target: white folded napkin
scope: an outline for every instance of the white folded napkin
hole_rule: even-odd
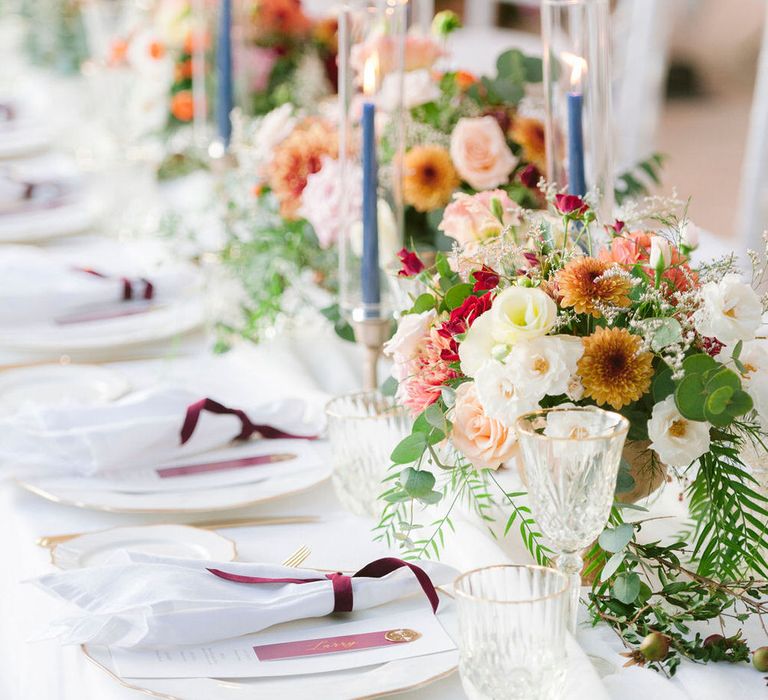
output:
[[[23,476],[79,474],[87,476],[105,471],[158,466],[165,462],[205,452],[227,444],[241,433],[244,425],[237,416],[202,411],[191,437],[183,446],[180,437],[188,407],[203,398],[184,389],[168,387],[138,392],[108,406],[64,406],[45,408],[31,406],[0,422],[0,474]],[[254,424],[270,426],[290,435],[315,436],[321,431],[324,419],[321,411],[299,399],[287,399],[240,407]]]
[[[124,563],[49,574],[33,581],[43,590],[75,605],[79,614],[55,621],[48,631],[66,644],[85,643],[118,647],[157,647],[208,643],[259,631],[276,624],[331,614],[334,607],[333,583],[320,572],[268,564],[233,562],[204,562],[134,553],[120,553]],[[353,603],[356,610],[371,608],[410,595],[426,595],[413,571],[404,566],[380,578],[352,578]],[[216,569],[242,576],[271,578],[322,579],[308,583],[238,583],[220,578],[207,569]],[[421,562],[417,565],[428,575],[434,586],[445,585],[455,578],[457,572],[446,565],[434,562]]]
[[[3,281],[3,303],[0,307],[0,326],[12,326],[49,321],[92,305],[118,303],[124,299],[126,280],[133,290],[133,298],[141,299],[149,282],[152,288],[152,299],[159,303],[176,298],[185,290],[194,287],[196,277],[189,271],[182,269],[153,272],[144,278],[133,271],[121,271],[113,265],[89,272],[87,266],[78,267],[38,249],[21,246],[8,246],[0,251],[0,277]]]

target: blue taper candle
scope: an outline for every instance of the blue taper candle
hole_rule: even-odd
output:
[[[583,94],[576,92],[568,92],[567,97],[568,137],[568,189],[570,194],[583,197],[587,192],[585,176],[583,125]]]
[[[375,106],[370,101],[363,104],[362,121],[363,211],[363,248],[361,270],[362,301],[368,311],[367,316],[375,315],[375,310],[369,307],[380,304],[380,287],[378,221],[377,213],[378,203],[378,170],[376,148],[375,121]]]
[[[229,145],[232,127],[230,114],[233,108],[232,43],[231,33],[232,27],[232,0],[221,0],[217,46],[217,99],[216,112],[219,137],[225,146]]]

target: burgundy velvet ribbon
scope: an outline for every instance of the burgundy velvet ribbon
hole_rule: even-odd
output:
[[[229,408],[209,398],[204,398],[188,406],[184,422],[181,429],[181,445],[185,444],[193,434],[202,412],[206,411],[216,414],[228,414],[237,416],[241,423],[241,432],[234,439],[247,440],[254,434],[258,433],[264,439],[312,439],[312,437],[291,435],[268,425],[258,425],[251,422],[244,410]]]
[[[121,277],[123,288],[123,295],[122,299],[126,301],[134,299],[134,284],[142,283],[143,288],[139,297],[145,300],[151,300],[154,296],[154,287],[151,281],[143,277],[136,280],[132,280],[126,277]],[[112,277],[91,268],[76,268],[80,271],[104,279],[108,279]]]
[[[351,576],[339,572],[328,574],[322,578],[307,579],[254,577],[235,574],[222,571],[218,569],[207,569],[213,574],[223,579],[239,583],[252,584],[292,584],[303,584],[331,579],[333,585],[334,603],[333,612],[349,612],[353,610],[353,597],[352,578],[381,578],[396,570],[405,567],[411,570],[416,577],[430,603],[435,614],[439,604],[439,597],[426,571],[415,565],[390,556],[373,561]]]

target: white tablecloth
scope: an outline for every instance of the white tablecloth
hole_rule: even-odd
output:
[[[162,521],[167,518],[100,513],[49,503],[9,483],[0,488],[0,538],[5,564],[0,575],[0,657],[3,661],[0,676],[0,697],[15,700],[120,700],[144,696],[125,688],[87,661],[77,648],[61,647],[54,641],[27,643],[25,639],[43,627],[57,605],[21,580],[50,571],[49,552],[34,545],[36,537],[45,534],[101,529],[118,525]],[[215,357],[205,353],[191,357],[115,364],[137,386],[146,386],[160,377],[174,379],[202,393],[225,393],[232,404],[249,396],[300,395],[322,402],[331,393],[356,389],[359,375],[355,347],[342,344],[330,334],[314,331],[284,336],[260,347],[244,346],[228,355]],[[687,663],[672,681],[646,669],[622,669],[621,644],[610,629],[583,627],[577,638],[586,652],[599,658],[596,667],[603,677],[606,697],[615,700],[658,698],[674,700],[750,700],[766,694],[762,676],[746,665],[697,666]],[[476,523],[460,514],[457,534],[451,537],[443,559],[463,570],[494,563],[530,561],[514,532],[495,541]],[[329,484],[319,489],[236,514],[342,514]],[[346,548],[333,538],[332,543],[310,542],[316,563],[347,568],[362,564],[353,547]],[[237,543],[241,559],[264,557],[263,544],[258,542],[258,527],[222,531]],[[456,675],[408,695],[419,700],[464,698]],[[680,506],[672,488],[655,509],[680,514]],[[750,627],[749,639],[753,645],[766,643],[756,623]],[[358,520],[357,532],[367,531],[373,523]]]

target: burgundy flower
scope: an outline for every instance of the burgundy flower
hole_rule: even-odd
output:
[[[537,189],[538,183],[540,179],[541,175],[537,167],[532,164],[528,164],[519,174],[519,179],[524,186],[530,189]]]
[[[468,296],[460,306],[452,310],[449,319],[437,330],[438,334],[445,338],[453,338],[457,335],[464,333],[470,328],[476,319],[491,308],[492,302],[492,295],[490,292],[479,297],[472,295]],[[456,356],[458,359],[457,348],[456,350]]]
[[[491,290],[497,287],[500,279],[498,274],[486,265],[483,265],[482,269],[473,273],[475,284],[473,290],[475,292]]]
[[[626,226],[625,222],[617,219],[614,223],[610,225],[606,225],[605,229],[613,233],[613,235],[621,235],[624,230]]]
[[[425,265],[415,253],[404,248],[397,253],[402,263],[402,268],[398,273],[399,276],[408,277],[415,276],[425,269]]]
[[[589,210],[589,206],[578,196],[566,194],[557,194],[555,197],[555,204],[557,209],[563,214],[568,215],[579,216],[584,214]]]
[[[702,345],[702,349],[708,354],[713,357],[719,355],[724,346],[722,342],[717,339],[713,337],[703,337],[701,341]]]

